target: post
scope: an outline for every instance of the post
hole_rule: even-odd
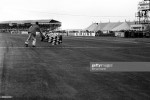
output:
[[[150,0],[148,0],[149,2],[149,12],[150,10]],[[149,24],[149,15],[148,17],[148,26]]]

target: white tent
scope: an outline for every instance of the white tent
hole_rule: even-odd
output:
[[[101,30],[102,32],[103,28],[109,23],[99,23],[97,27],[96,26],[95,31],[97,31]]]
[[[120,22],[116,22],[112,23],[109,23],[101,30],[106,31],[112,31],[112,29],[120,25],[121,24],[123,23]]]
[[[85,30],[91,31],[95,31],[95,30],[98,25],[98,23],[94,23],[87,28]]]
[[[127,30],[129,30],[131,25],[134,25],[134,22],[111,22],[107,23],[94,23],[92,24],[87,28],[83,30],[93,31],[96,32],[100,30],[104,32],[113,31]]]
[[[130,30],[130,25],[133,25],[135,23],[131,22],[133,23],[129,22],[125,22],[120,25],[112,29],[112,31],[116,31],[125,30]]]

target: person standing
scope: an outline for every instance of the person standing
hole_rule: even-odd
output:
[[[39,24],[37,21],[36,23],[31,26],[30,27],[28,31],[29,36],[28,37],[26,41],[25,42],[25,46],[28,47],[29,41],[30,40],[32,39],[33,40],[32,43],[32,47],[35,47],[36,45],[36,32],[40,32],[41,40],[42,42],[43,38],[42,33],[40,29]]]

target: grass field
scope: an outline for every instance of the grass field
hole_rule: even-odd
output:
[[[63,44],[59,45],[53,46],[46,42],[40,42],[39,36],[37,39],[37,46],[34,48],[30,46],[28,47],[24,47],[24,42],[28,35],[15,35],[0,33],[0,96],[12,96],[12,100],[150,100],[150,72],[90,72],[90,62],[150,62],[150,45],[148,39],[127,39],[121,38],[81,37],[63,37]]]

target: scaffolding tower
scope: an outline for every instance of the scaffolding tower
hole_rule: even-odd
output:
[[[136,24],[142,24],[146,25],[150,24],[150,22],[149,18],[150,18],[149,16],[150,12],[149,14],[150,10],[150,0],[144,0],[141,2],[139,2],[138,7],[138,12],[136,14]]]

